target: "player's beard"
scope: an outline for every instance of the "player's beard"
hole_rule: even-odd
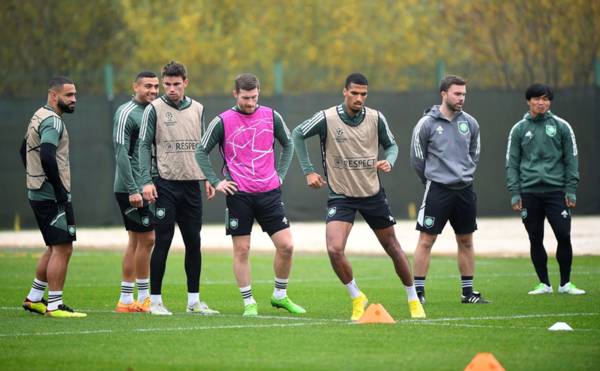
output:
[[[459,103],[452,104],[448,102],[446,102],[446,108],[453,112],[458,112],[462,111],[462,105],[459,106]]]
[[[60,109],[63,113],[73,113],[75,109],[75,105],[73,104],[70,106],[60,99],[59,99],[57,104]]]

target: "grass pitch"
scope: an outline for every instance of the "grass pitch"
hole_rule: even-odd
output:
[[[478,258],[475,287],[494,303],[487,305],[464,305],[459,303],[460,285],[455,258],[433,258],[427,281],[427,320],[410,320],[404,290],[394,273],[391,261],[385,257],[351,256],[355,278],[372,303],[381,303],[398,322],[392,325],[356,325],[349,322],[351,307],[348,295],[333,273],[325,255],[296,255],[288,292],[291,298],[309,311],[306,315],[294,316],[270,307],[269,300],[273,287],[272,255],[253,255],[252,260],[254,297],[258,300],[260,318],[242,318],[242,302],[233,277],[230,254],[203,253],[201,298],[223,314],[212,317],[185,314],[186,290],[182,253],[170,253],[162,295],[166,306],[175,314],[171,317],[159,317],[142,314],[117,314],[113,312],[119,294],[121,254],[117,252],[76,251],[72,258],[65,290],[65,303],[88,313],[85,319],[52,319],[26,312],[19,306],[29,289],[40,250],[0,250],[0,369],[135,370],[188,369],[299,369],[320,370],[343,369],[462,370],[478,352],[491,352],[507,370],[594,370],[600,366],[600,257],[575,257],[572,280],[588,294],[578,297],[555,294],[533,297],[526,294],[538,282],[529,259],[504,259]],[[558,321],[569,323],[574,332],[553,332],[546,329]],[[558,283],[558,269],[554,259],[548,259],[553,286]]]

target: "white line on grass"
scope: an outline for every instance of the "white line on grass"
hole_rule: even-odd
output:
[[[472,317],[451,317],[431,319],[418,320],[420,322],[439,322],[460,321],[483,320],[509,320],[516,319],[535,318],[558,317],[585,316],[595,316],[600,315],[600,313],[589,312],[591,313],[557,313],[535,314],[512,315],[510,316],[494,316]],[[402,320],[405,321],[416,321],[416,320]]]
[[[258,316],[257,319],[273,319],[289,321],[292,320],[303,320],[304,322],[291,323],[263,324],[253,324],[202,326],[180,327],[152,328],[143,328],[116,330],[108,329],[69,331],[13,334],[9,333],[0,333],[0,338],[4,338],[28,336],[80,335],[125,332],[150,332],[173,331],[181,331],[223,329],[266,328],[287,327],[294,327],[324,325],[336,323],[339,324],[353,324],[352,322],[336,319],[323,319],[306,317],[302,318],[285,316]],[[509,320],[531,318],[566,317],[583,316],[595,316],[600,315],[600,313],[549,313],[545,314],[530,314],[506,316],[459,317],[451,317],[423,320],[415,320],[409,319],[397,321],[397,324],[416,324],[459,327],[484,328],[546,330],[546,328],[540,327],[526,327],[510,326],[488,325],[480,325],[461,323],[450,323],[448,322],[463,321],[496,320]],[[575,331],[600,331],[600,329],[575,329]],[[0,307],[3,310],[15,310],[20,308],[12,307]],[[212,318],[225,317],[232,317],[235,315],[219,315]]]
[[[424,321],[421,323],[425,325],[440,326],[454,327],[477,328],[488,328],[505,329],[528,330],[549,330],[545,327],[527,327],[511,326],[489,325],[464,324],[441,322],[430,322]],[[574,328],[573,331],[580,331],[589,332],[600,331],[600,329],[578,328]]]
[[[348,320],[331,318],[322,318],[300,317],[288,316],[266,315],[260,315],[253,318],[260,319],[270,319],[294,321],[320,321],[344,323],[352,323]],[[221,318],[225,317],[230,318],[242,318],[242,316],[238,314],[233,314],[203,315],[181,312],[182,313],[175,312],[172,316],[183,316],[193,318]],[[115,310],[104,310],[94,309],[78,308],[79,311],[86,313],[111,314],[116,314]],[[22,307],[0,307],[0,310],[5,311],[22,311]],[[133,313],[129,314],[118,314],[118,316],[150,316],[150,314],[140,313]]]
[[[118,330],[108,329],[91,330],[69,331],[47,332],[10,334],[6,333],[0,333],[0,338],[4,337],[4,338],[28,336],[47,336],[70,335],[105,334],[103,333],[134,332],[161,332],[182,331],[205,330],[240,329],[253,328],[270,328],[293,327],[324,325],[329,323],[327,322],[307,322],[305,323],[270,324],[244,325],[228,325],[206,326],[177,327],[155,328],[139,328]]]
[[[493,320],[508,320],[534,318],[563,317],[588,316],[599,316],[600,312],[580,312],[578,313],[553,313],[531,314],[518,314],[507,316],[492,316],[470,317],[449,317],[426,319],[406,319],[398,320],[397,323],[407,323],[411,324],[418,323],[432,323],[441,322],[464,321]],[[261,319],[271,319],[291,321],[310,321],[346,323],[351,323],[350,321],[342,319],[286,316],[264,315],[260,315],[254,318]],[[174,313],[173,316],[186,316],[191,318],[195,317],[212,318],[218,318],[227,317],[232,318],[241,316],[234,314],[222,314],[210,316],[205,316],[187,313]],[[114,314],[114,310],[106,310],[88,309],[82,308],[81,311],[88,313],[97,313]],[[13,311],[21,311],[22,307],[0,307],[0,310]],[[148,316],[148,314],[131,314],[134,316]],[[119,314],[121,317],[125,314]]]

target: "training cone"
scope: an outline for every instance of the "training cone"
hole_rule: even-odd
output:
[[[497,360],[492,353],[477,353],[476,355],[467,366],[464,371],[506,371],[503,367]]]
[[[553,331],[572,331],[573,329],[567,323],[563,322],[556,322],[555,324],[548,328],[548,330]]]
[[[358,321],[359,324],[376,323],[394,323],[396,322],[381,304],[370,304],[367,309],[363,315]]]

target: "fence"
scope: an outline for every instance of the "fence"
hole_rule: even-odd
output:
[[[112,112],[117,105],[128,100],[128,96],[117,96],[113,105],[101,96],[81,96],[78,100],[76,113],[65,116],[71,140],[72,189],[76,216],[79,226],[103,226],[120,224],[120,219],[112,191],[114,164],[112,149]],[[510,215],[509,196],[504,184],[504,160],[507,137],[511,127],[527,110],[522,91],[480,90],[469,89],[465,110],[477,118],[481,127],[481,158],[475,184],[478,195],[478,211],[481,216]],[[399,156],[392,173],[381,176],[395,215],[399,218],[408,218],[410,203],[420,205],[423,189],[409,165],[408,155],[411,132],[424,109],[441,101],[437,92],[382,93],[372,92],[368,99],[368,105],[384,113],[399,145]],[[574,88],[556,91],[552,110],[571,123],[577,137],[580,154],[580,171],[581,177],[576,214],[600,214],[600,201],[597,192],[600,181],[600,167],[597,162],[600,157],[600,88]],[[39,97],[0,99],[3,134],[0,138],[0,150],[2,182],[0,217],[0,229],[12,229],[17,215],[23,227],[33,227],[35,222],[27,201],[24,172],[17,152],[28,122],[33,112],[46,101],[42,91]],[[296,159],[294,159],[283,187],[283,193],[288,215],[291,220],[320,220],[324,219],[327,190],[314,191],[308,188]],[[331,94],[314,94],[261,97],[261,103],[275,108],[281,113],[291,129],[320,109],[341,103],[341,93]],[[206,121],[233,104],[232,97],[197,97],[206,107]],[[224,198],[219,194],[216,199],[204,204],[204,222],[220,224],[223,220]],[[311,158],[321,171],[318,140],[314,137],[309,144]],[[211,156],[214,165],[219,167],[222,161],[215,150]]]

